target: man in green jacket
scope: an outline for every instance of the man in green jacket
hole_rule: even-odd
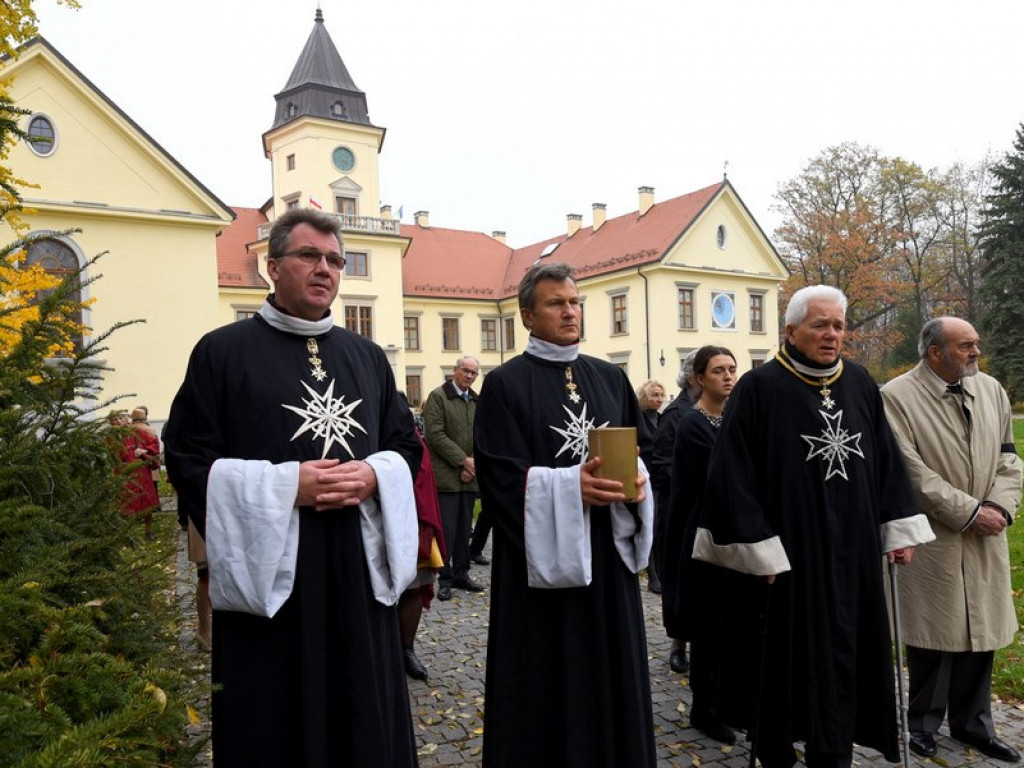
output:
[[[473,426],[478,395],[471,388],[479,373],[479,362],[471,356],[462,356],[455,362],[452,379],[430,392],[423,409],[424,437],[429,450],[436,479],[444,534],[448,557],[439,577],[438,600],[450,600],[453,586],[471,592],[480,592],[484,588],[469,577],[470,557],[469,549],[473,509],[478,490],[473,452]]]

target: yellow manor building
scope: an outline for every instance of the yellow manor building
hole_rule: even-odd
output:
[[[727,179],[659,203],[651,187],[638,188],[637,210],[609,219],[604,204],[594,203],[586,227],[581,214],[569,214],[562,233],[521,249],[507,246],[503,232],[482,233],[431,226],[428,211],[416,212],[413,224],[403,224],[381,200],[378,159],[386,130],[369,121],[366,95],[355,85],[317,10],[313,29],[277,102],[273,125],[263,135],[264,152],[272,167],[273,190],[262,209],[229,207],[186,170],[43,38],[34,38],[5,69],[16,105],[30,111],[21,126],[40,141],[17,143],[8,160],[16,176],[39,185],[24,191],[30,233],[52,235],[31,247],[29,260],[60,272],[105,251],[94,271],[103,277],[86,288],[95,300],[84,321],[98,333],[120,321],[145,320],[114,333],[102,360],[114,370],[104,376],[104,397],[130,393],[124,404],[147,403],[153,422],[164,421],[195,341],[208,330],[257,312],[270,286],[265,260],[270,222],[289,207],[312,206],[336,213],[343,226],[347,264],[334,311],[336,322],[374,340],[385,350],[398,382],[415,405],[446,378],[460,354],[477,356],[484,374],[524,349],[527,333],[520,323],[515,290],[523,273],[540,258],[569,262],[576,270],[584,311],[582,352],[618,363],[636,386],[650,378],[659,379],[672,395],[681,358],[704,343],[726,346],[735,353],[741,372],[767,359],[778,346],[778,286],[788,275],[776,251]]]

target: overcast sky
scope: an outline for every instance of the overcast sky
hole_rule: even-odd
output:
[[[381,203],[403,208],[405,222],[418,210],[429,210],[432,226],[507,232],[509,245],[522,246],[563,232],[566,213],[581,213],[587,227],[593,202],[607,203],[609,218],[637,209],[638,186],[653,186],[658,201],[718,182],[727,160],[729,179],[769,235],[779,220],[771,210],[775,191],[824,148],[845,141],[863,143],[929,168],[1005,155],[1024,116],[1024,66],[1020,44],[1024,7],[1020,0],[976,0],[962,4],[892,0],[849,3],[736,1],[460,0],[320,1],[326,26],[357,86],[367,94],[371,121],[387,130],[381,158]],[[83,0],[81,11],[69,11],[50,0],[36,0],[41,34],[221,200],[230,205],[258,207],[270,196],[270,164],[262,154],[261,135],[272,125],[276,93],[281,91],[313,27],[317,0]]]

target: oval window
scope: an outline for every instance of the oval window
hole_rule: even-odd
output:
[[[41,115],[36,115],[31,118],[26,132],[29,146],[34,153],[40,156],[49,156],[54,152],[56,144],[56,134],[54,124],[48,117]]]

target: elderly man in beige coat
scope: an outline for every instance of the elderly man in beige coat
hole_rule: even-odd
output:
[[[909,725],[911,750],[926,758],[936,754],[935,734],[948,711],[950,735],[990,757],[1012,762],[1021,760],[1017,751],[996,737],[991,719],[990,694],[994,650],[1011,643],[1017,626],[1011,592],[1006,526],[1011,524],[1021,498],[1022,463],[1014,451],[1010,402],[999,382],[978,370],[981,343],[975,329],[963,319],[943,317],[926,322],[919,338],[920,363],[882,388],[888,419],[903,452],[922,512],[929,518],[937,540],[918,548],[913,565],[900,574],[900,609],[910,677]]]

